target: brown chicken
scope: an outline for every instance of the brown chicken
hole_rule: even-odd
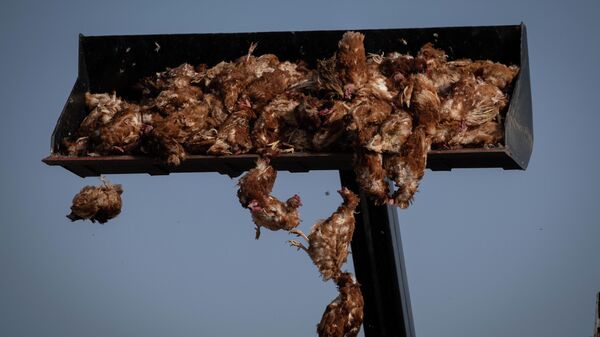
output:
[[[382,73],[384,59],[382,55],[370,54],[367,60],[368,80],[365,85],[357,89],[356,95],[360,97],[372,97],[389,102],[397,95],[398,91],[391,81]]]
[[[503,139],[503,129],[500,123],[493,121],[489,121],[479,126],[465,128],[454,134],[452,138],[448,142],[449,147],[453,148],[467,146],[493,146],[498,144]]]
[[[277,230],[291,230],[299,225],[300,221],[299,216],[298,209],[302,204],[299,196],[295,195],[288,199],[285,203],[270,195],[277,175],[276,170],[269,165],[269,160],[264,158],[258,158],[256,167],[247,172],[238,182],[239,189],[237,194],[241,205],[246,208],[250,209],[254,223],[256,224],[256,239],[260,238],[260,228],[264,227],[274,231]]]
[[[283,230],[289,231],[297,227],[300,223],[299,212],[298,208],[302,206],[301,198],[296,194],[284,202],[282,202],[278,199],[269,195],[262,203],[257,200],[251,200],[247,207],[251,210],[253,220],[256,225],[256,234],[255,238],[259,240],[260,234],[260,228],[264,227],[272,231]]]
[[[456,83],[448,96],[444,101],[441,110],[441,114],[444,119],[459,121],[470,127],[480,125],[493,120],[497,117],[500,112],[508,103],[507,99],[504,93],[495,86],[476,79],[473,75],[465,77]]]
[[[417,59],[418,59],[422,62],[424,62],[427,68],[438,65],[444,63],[447,59],[447,55],[443,50],[435,48],[433,44],[429,42],[423,45],[419,51],[417,55]]]
[[[320,126],[313,135],[312,144],[316,150],[321,150],[337,148],[342,147],[341,141],[345,134],[350,120],[351,120],[351,112],[349,107],[346,102],[334,100],[335,101],[328,101],[323,104],[318,112],[321,121]]]
[[[293,152],[296,148],[301,149],[307,148],[308,138],[298,140],[295,133],[285,132],[286,126],[290,127],[294,130],[298,130],[298,121],[295,115],[295,110],[305,96],[292,87],[302,83],[308,80],[305,73],[298,72],[296,65],[286,61],[279,64],[276,70],[265,74],[249,85],[247,92],[254,111],[258,111],[258,117],[252,128],[252,140],[257,153],[271,155],[281,152]]]
[[[368,80],[367,61],[364,45],[364,34],[356,32],[345,32],[338,44],[338,50],[336,56],[336,70],[337,76],[341,79],[345,98],[350,98],[354,91],[366,84]]]
[[[367,62],[364,46],[364,35],[356,32],[345,32],[338,44],[338,51],[333,57],[318,61],[317,74],[317,86],[320,90],[329,93],[332,97],[350,99],[356,90],[364,85],[368,81]]]
[[[211,131],[207,123],[210,111],[210,106],[204,101],[173,113],[164,118],[155,117],[153,128],[149,134],[150,141],[154,144],[151,151],[163,156],[168,164],[175,166],[180,165],[183,160],[185,160],[187,154],[184,145],[193,140],[197,142],[200,135],[205,134],[209,137],[212,131],[212,137],[216,136],[216,130]]]
[[[389,203],[389,186],[385,179],[387,174],[383,166],[383,157],[381,153],[373,152],[366,150],[358,150],[354,155],[354,161],[353,168],[356,176],[357,182],[362,190],[378,205]]]
[[[503,90],[508,87],[519,72],[519,67],[514,65],[508,66],[487,60],[485,61],[476,61],[472,62],[471,71],[472,69],[473,74],[485,81],[485,82],[497,87],[498,89]]]
[[[81,137],[75,137],[77,138],[69,137],[65,137],[62,141],[62,145],[65,150],[63,151],[69,156],[83,156],[88,155],[88,144],[89,136],[83,136]]]
[[[326,93],[326,96],[338,98],[344,98],[344,84],[337,74],[336,69],[336,61],[335,56],[330,58],[317,61],[317,76],[316,85],[317,89],[322,92]]]
[[[253,56],[252,53],[257,45],[253,44],[249,49],[248,54],[239,58],[233,62],[221,62],[214,67],[206,71],[203,84],[220,95],[228,112],[234,112],[237,108],[237,102],[244,99],[242,95],[249,84],[266,73],[274,71],[279,63],[279,61],[275,55],[267,54],[257,57]]]
[[[304,238],[309,244],[308,249],[300,242],[296,240],[289,240],[289,244],[307,252],[313,262],[318,268],[324,281],[331,279],[337,279],[340,275],[342,266],[346,261],[355,226],[354,212],[359,202],[358,196],[347,188],[342,188],[339,192],[343,199],[343,203],[338,208],[328,219],[320,221],[313,225],[307,237],[302,231],[295,229],[290,232]]]
[[[239,188],[237,194],[240,203],[243,207],[247,208],[250,202],[254,200],[260,204],[265,202],[267,198],[271,193],[277,176],[277,172],[273,167],[269,165],[269,159],[261,157],[257,161],[255,167],[250,170],[243,176],[239,179],[238,184]]]
[[[95,155],[90,137],[98,134],[98,129],[110,123],[114,116],[118,114],[129,106],[127,102],[116,96],[116,93],[109,94],[105,93],[97,94],[92,94],[86,91],[85,96],[86,107],[90,111],[81,123],[76,133],[75,137],[68,137],[63,140],[63,145],[65,146],[67,154],[72,156]]]
[[[273,70],[262,72],[262,76],[258,77],[245,88],[243,96],[249,99],[254,110],[259,111],[274,98],[288,90],[291,87],[295,88],[301,84],[309,81],[309,74],[308,70],[293,63],[286,61],[276,65]]]
[[[308,130],[290,127],[284,127],[280,136],[281,143],[289,149],[294,152],[308,152],[313,150],[312,142],[314,135]]]
[[[437,63],[428,65],[426,74],[433,84],[437,91],[438,95],[444,96],[452,89],[453,85],[459,81],[464,77],[472,74],[472,62],[469,58],[441,63]]]
[[[399,153],[402,147],[412,132],[412,119],[406,111],[402,110],[397,110],[386,119],[381,125],[377,133],[366,143],[365,148],[371,151],[382,153]]]
[[[252,130],[252,139],[258,153],[264,153],[268,155],[275,155],[280,152],[290,152],[307,150],[312,147],[311,141],[312,137],[306,129],[300,127],[300,125],[306,126],[300,119],[297,111],[301,102],[306,100],[307,96],[294,90],[290,90],[277,96],[264,108],[262,113],[254,124]]]
[[[67,217],[72,221],[89,219],[93,222],[97,221],[102,224],[115,217],[120,214],[122,205],[121,195],[123,191],[120,184],[112,184],[102,177],[103,184],[99,187],[93,186],[85,186],[73,199],[71,208],[71,212]]]
[[[248,153],[253,147],[251,137],[250,122],[257,117],[251,108],[249,102],[246,100],[239,103],[239,109],[228,116],[228,117],[220,127],[217,136],[215,143],[208,149],[207,153],[213,155],[226,155]]]
[[[327,307],[320,322],[317,326],[317,332],[319,337],[356,337],[360,330],[364,316],[364,302],[360,286],[351,273],[342,273],[336,281],[339,294]]]
[[[208,115],[203,114],[204,110],[200,109],[199,111],[202,112],[198,118],[206,118],[206,120],[202,121],[196,125],[197,127],[191,129],[185,138],[183,145],[187,153],[194,154],[206,154],[207,150],[216,142],[218,134],[219,127],[224,123],[228,116],[228,114],[221,100],[213,94],[208,93],[203,96],[203,100],[200,104],[208,107]]]
[[[374,137],[378,130],[380,125],[389,117],[392,111],[392,105],[387,101],[373,97],[368,97],[363,100],[351,110],[352,122],[348,127],[348,129],[356,133],[357,146],[366,146],[369,141]]]
[[[425,70],[426,62],[421,58],[416,58],[410,55],[402,54],[396,52],[392,52],[383,57],[380,64],[380,70],[384,76],[388,79],[387,81],[391,87],[397,90],[401,90],[406,86],[411,75]]]
[[[420,126],[413,131],[399,154],[384,155],[384,167],[388,175],[395,183],[398,188],[390,202],[397,205],[402,208],[407,208],[410,204],[418,188],[419,183],[424,174],[427,160],[427,154],[431,146],[431,140],[427,135],[424,127]]]
[[[137,89],[146,97],[153,97],[159,94],[160,92],[171,89],[175,89],[188,87],[193,83],[199,82],[201,78],[201,74],[195,71],[194,67],[189,64],[185,63],[177,67],[173,68],[167,68],[167,70],[163,72],[159,72],[152,76],[147,77],[141,80],[135,87]]]
[[[144,123],[144,119],[139,106],[131,103],[126,103],[123,109],[116,114],[109,123],[100,126],[94,134],[90,138],[95,151],[101,154],[122,154],[129,153],[140,145],[142,135],[150,131],[152,127]]]
[[[88,136],[94,133],[100,126],[108,124],[116,114],[123,110],[127,103],[117,96],[115,92],[110,95],[105,93],[99,94],[93,94],[86,92],[85,96],[86,106],[90,112],[85,118],[80,125],[79,132],[82,135],[86,135]]]
[[[431,80],[426,76],[422,74],[411,75],[407,86],[404,89],[402,95],[402,100],[405,106],[412,111],[418,125],[423,125],[427,133],[431,135],[435,133],[441,118],[440,113],[441,101],[437,94],[437,90]]]
[[[293,114],[295,109],[299,103],[292,95],[281,94],[268,103],[254,124],[252,131],[252,140],[254,145],[259,153],[264,152],[274,154],[281,151],[286,152],[292,152],[294,147],[287,143],[280,144],[281,134],[284,123],[296,123]],[[282,149],[287,144],[288,149]]]
[[[199,87],[189,86],[187,87],[168,89],[160,92],[156,98],[150,100],[150,104],[147,104],[148,108],[153,109],[162,115],[165,116],[172,114],[198,104],[202,98],[202,91]]]

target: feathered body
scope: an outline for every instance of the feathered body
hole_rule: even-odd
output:
[[[431,145],[431,140],[427,136],[425,129],[423,127],[419,127],[412,132],[400,154],[394,154],[386,155],[384,159],[384,167],[389,176],[395,183],[398,189],[394,194],[392,202],[402,208],[407,208],[410,204],[414,195],[418,189],[418,185],[424,174],[427,160],[427,154]]]
[[[382,123],[377,132],[371,139],[369,139],[365,147],[368,150],[379,153],[398,153],[401,151],[402,147],[412,132],[412,118],[406,111],[398,110],[392,114]]]
[[[95,151],[101,154],[121,154],[130,153],[133,149],[137,148],[140,143],[143,132],[150,129],[143,122],[142,113],[138,105],[127,103],[122,110],[117,113],[109,122],[99,127],[95,133],[90,138]]]
[[[248,207],[248,205],[253,199],[260,203],[264,202],[267,197],[271,194],[277,175],[277,171],[269,164],[269,160],[265,158],[259,158],[257,161],[256,166],[250,170],[243,176],[239,179],[238,184],[239,188],[237,194],[240,204],[244,207]]]
[[[201,78],[201,74],[196,71],[193,66],[187,63],[184,63],[179,66],[174,68],[167,68],[166,71],[157,73],[152,76],[144,77],[135,87],[146,97],[155,97],[163,91],[188,87],[193,83],[199,82]]]
[[[342,188],[339,192],[343,199],[343,203],[338,208],[328,219],[317,222],[311,229],[307,237],[299,229],[291,232],[305,238],[308,243],[308,247],[295,240],[289,240],[292,245],[305,250],[319,270],[324,281],[331,279],[337,279],[340,275],[342,266],[346,261],[355,227],[355,222],[354,213],[359,201],[359,197],[347,188]]]
[[[344,93],[346,97],[350,96],[353,90],[364,85],[368,79],[366,54],[364,46],[364,36],[362,33],[354,32],[345,32],[338,44],[338,50],[336,56],[336,69],[337,75],[343,84]]]
[[[277,174],[275,169],[269,165],[269,160],[260,157],[257,161],[256,167],[248,171],[245,175],[241,177],[238,183],[239,188],[237,194],[241,205],[251,211],[253,221],[256,225],[256,239],[260,238],[260,228],[264,227],[271,230],[291,230],[298,226],[300,222],[298,209],[302,204],[299,196],[295,195],[283,202],[271,195],[271,193]]]
[[[414,113],[413,115],[419,125],[423,125],[428,134],[434,134],[440,120],[440,112],[441,102],[436,88],[431,80],[423,74],[416,74],[411,77],[408,84],[403,91],[403,100],[407,108]]]
[[[97,94],[86,92],[85,96],[86,106],[90,112],[84,119],[80,125],[79,133],[83,135],[91,135],[100,127],[109,123],[115,115],[122,111],[126,107],[127,103],[119,97],[117,97],[115,91],[110,95],[105,93]]]
[[[289,231],[295,228],[300,224],[299,207],[302,206],[301,200],[299,196],[295,195],[284,202],[270,195],[262,201],[263,202],[252,200],[249,205],[251,209],[252,218],[257,227],[256,230],[256,239],[260,238],[260,228],[264,227],[272,231],[283,230]]]
[[[164,156],[169,164],[176,166],[180,164],[186,157],[185,144],[194,140],[198,142],[199,135],[206,134],[205,138],[214,137],[216,132],[211,132],[208,123],[210,111],[210,106],[203,102],[199,102],[184,109],[174,112],[163,118],[156,116],[153,124],[153,128],[150,133],[150,137],[156,144],[156,152]]]
[[[354,337],[358,335],[364,316],[364,300],[358,283],[350,273],[343,273],[337,280],[337,284],[339,295],[327,306],[320,322],[317,326],[317,332],[319,337]]]
[[[238,110],[230,114],[221,126],[218,131],[215,143],[208,149],[207,153],[214,155],[226,155],[248,153],[253,147],[251,136],[250,123],[256,116],[253,110],[249,107],[247,103],[242,103]]]
[[[354,155],[354,161],[353,166],[357,181],[361,189],[366,193],[379,205],[388,203],[389,197],[389,186],[385,179],[387,174],[383,166],[383,157],[381,153],[373,152],[366,150],[359,150]]]
[[[120,214],[122,205],[121,195],[123,191],[120,184],[112,184],[108,181],[104,180],[102,185],[98,187],[94,186],[85,186],[73,199],[71,208],[71,212],[67,217],[72,221],[89,219],[93,222],[97,221],[102,224],[115,217]]]

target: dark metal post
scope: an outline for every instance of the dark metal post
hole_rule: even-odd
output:
[[[596,302],[596,315],[595,320],[594,337],[600,337],[600,292],[599,292],[596,297],[597,301]]]
[[[415,337],[407,279],[397,215],[395,207],[389,206],[376,206],[361,193],[361,200],[356,217],[356,228],[352,243],[352,255],[357,279],[361,286],[365,302],[365,314],[363,326],[366,337]],[[342,185],[355,191],[359,191],[353,171],[339,171]]]

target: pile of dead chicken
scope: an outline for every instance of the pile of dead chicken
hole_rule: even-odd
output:
[[[318,61],[316,69],[311,69],[303,62],[281,61],[274,55],[253,56],[255,44],[251,45],[247,54],[232,62],[222,62],[211,68],[186,64],[144,79],[136,86],[141,98],[137,102],[123,100],[114,93],[86,94],[86,103],[90,111],[75,135],[63,140],[65,152],[74,156],[97,155],[144,154],[162,158],[170,165],[180,165],[188,154],[231,155],[246,153],[260,153],[256,166],[239,180],[238,198],[242,206],[249,209],[259,238],[261,228],[288,231],[305,239],[308,246],[291,239],[291,245],[307,252],[325,281],[332,280],[338,285],[339,295],[327,308],[317,328],[319,336],[357,336],[363,317],[363,300],[359,285],[351,274],[340,270],[346,261],[355,225],[354,212],[358,204],[358,196],[346,188],[339,190],[344,202],[328,219],[317,222],[307,236],[299,230],[301,198],[295,195],[283,202],[271,194],[277,172],[270,164],[270,158],[282,152],[354,152],[354,168],[359,186],[377,204],[394,204],[404,208],[408,207],[424,173],[430,148],[458,148],[466,146],[497,146],[503,139],[502,113],[508,103],[511,84],[519,68],[486,61],[458,60],[448,61],[445,53],[430,44],[424,45],[416,56],[393,53],[385,55],[365,54],[363,34],[347,31],[338,44],[338,52],[330,58]],[[117,215],[121,206],[121,187],[106,182],[100,187],[86,187],[75,197],[69,218],[105,221]],[[394,181],[397,190],[391,190],[388,181]]]
[[[231,62],[222,62],[211,68],[186,64],[141,80],[136,87],[141,97],[137,102],[123,100],[114,93],[86,94],[86,102],[90,112],[74,135],[64,140],[65,153],[76,156],[95,155],[144,154],[162,158],[171,165],[178,165],[190,154],[228,155],[247,153],[274,155],[281,152],[355,152],[354,168],[361,188],[379,204],[388,203],[407,208],[425,171],[427,151],[432,147],[455,148],[467,146],[497,146],[503,139],[502,111],[508,104],[511,83],[518,72],[518,68],[488,61],[456,60],[448,61],[445,53],[430,44],[424,45],[416,56],[394,53],[383,55],[365,54],[363,34],[347,31],[339,42],[337,53],[330,58],[318,61],[316,69],[311,69],[303,62],[280,61],[274,54],[252,55],[256,45],[252,45],[247,54]],[[386,179],[396,182],[397,191],[390,191]]]

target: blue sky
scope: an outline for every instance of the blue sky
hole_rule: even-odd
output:
[[[152,177],[145,175],[108,176],[125,187],[123,214],[105,226],[83,222],[71,223],[65,218],[72,197],[84,184],[97,184],[97,178],[82,179],[62,169],[45,166],[39,161],[49,153],[51,133],[77,75],[77,33],[89,35],[421,27],[517,24],[523,21],[528,25],[535,135],[534,152],[527,172],[478,169],[427,173],[412,208],[399,212],[416,333],[420,337],[588,336],[592,334],[595,294],[600,290],[599,213],[597,192],[600,188],[597,131],[600,120],[598,104],[599,1],[487,1],[466,0],[402,2],[305,1],[289,3],[278,1],[139,2],[59,1],[55,2],[5,1],[0,4],[0,59],[2,118],[0,135],[2,200],[0,208],[0,335],[7,336],[300,336],[315,335],[315,325],[336,291],[332,284],[322,282],[307,256],[286,246],[287,234],[267,232],[256,243],[249,214],[236,203],[235,181],[215,173]],[[281,173],[274,192],[283,198],[298,192],[304,199],[302,228],[307,229],[317,219],[327,217],[339,204],[337,172]]]

